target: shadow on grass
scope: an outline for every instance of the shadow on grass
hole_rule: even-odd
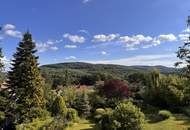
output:
[[[181,123],[179,124],[185,125],[189,125],[190,127],[190,118],[186,116],[183,114],[175,114],[174,117],[176,121],[180,121]]]
[[[149,114],[147,115],[146,116],[146,120],[149,121],[147,122],[151,124],[156,123],[163,121],[160,117],[154,114]]]

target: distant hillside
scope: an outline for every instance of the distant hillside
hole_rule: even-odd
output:
[[[42,71],[43,69],[58,70],[64,70],[66,69],[76,71],[81,71],[89,73],[97,72],[101,71],[106,72],[113,72],[124,73],[128,73],[132,72],[137,71],[145,72],[150,71],[154,69],[157,69],[161,71],[159,72],[166,74],[178,72],[176,68],[171,68],[163,66],[125,66],[121,65],[103,64],[94,64],[79,62],[71,62],[69,63],[61,63],[45,65],[41,66]]]

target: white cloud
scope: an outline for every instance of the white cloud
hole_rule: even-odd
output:
[[[44,52],[48,50],[49,49],[49,45],[45,43],[38,43],[40,42],[36,43],[36,47],[39,53],[40,52]]]
[[[74,43],[84,43],[85,42],[85,38],[82,36],[76,35],[72,35],[68,33],[67,33],[63,35],[63,37],[73,42]]]
[[[1,40],[4,39],[5,36],[8,36],[16,38],[22,38],[22,33],[20,31],[16,30],[16,26],[12,24],[6,24],[2,26],[2,33],[0,37],[1,37]]]
[[[2,29],[5,30],[14,30],[16,28],[15,25],[11,24],[7,24],[3,25]]]
[[[48,40],[45,42],[43,42],[39,41],[41,42],[36,42],[36,47],[38,51],[39,52],[41,52],[39,53],[45,52],[49,50],[56,51],[59,49],[57,46],[54,45],[60,43],[64,40],[61,39],[59,40]]]
[[[109,42],[114,40],[120,35],[118,34],[108,34],[110,35],[98,34],[100,35],[96,35],[94,36],[92,41],[95,42]]]
[[[83,2],[84,4],[92,1],[93,0],[83,0]]]
[[[22,33],[20,31],[12,30],[6,30],[5,33],[6,35],[17,38],[22,38]]]
[[[188,28],[184,30],[183,29],[182,33],[190,33],[190,28]]]
[[[176,36],[173,34],[167,34],[165,35],[160,35],[158,36],[158,40],[162,42],[172,42],[177,40]]]
[[[90,33],[86,30],[84,29],[80,29],[82,30],[79,30],[79,32],[87,34],[88,34]]]
[[[126,44],[131,45],[137,45],[141,43],[146,43],[152,41],[153,38],[149,36],[137,35],[131,37],[127,36],[123,36],[119,38],[119,41]]]
[[[65,60],[75,60],[77,58],[74,56],[68,56],[70,57],[65,57]]]
[[[147,65],[151,66],[160,65],[171,67],[173,67],[174,64],[177,60],[176,55],[172,53],[173,54],[159,54],[155,55],[157,54],[145,55],[140,55],[132,57],[119,59],[111,60],[94,61],[84,61],[82,62],[87,62],[97,64],[114,64],[130,66],[135,65]]]
[[[189,41],[189,37],[190,35],[188,34],[179,34],[178,36],[180,40],[184,42]]]
[[[54,46],[49,48],[52,50],[55,51],[59,50],[58,49],[58,47]]]
[[[78,47],[75,45],[65,45],[64,48],[73,49]]]
[[[107,55],[107,52],[105,51],[101,51],[102,56],[103,55]]]

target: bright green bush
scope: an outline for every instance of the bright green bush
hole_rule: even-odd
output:
[[[38,108],[32,108],[28,114],[31,119],[40,118],[45,119],[50,116],[50,114],[46,109]]]
[[[101,109],[103,108],[98,108],[97,110],[96,108],[95,117],[94,115],[95,120],[97,123],[98,124],[99,124],[101,129],[104,130],[112,130],[112,123],[113,125],[112,120],[113,110],[111,108]]]
[[[101,120],[103,120],[101,119],[105,116],[106,112],[105,109],[101,108],[98,108],[97,110],[96,108],[95,115],[94,117],[97,122]]]
[[[166,110],[161,110],[158,112],[158,116],[163,120],[170,118],[172,115],[170,111]]]
[[[50,117],[46,117],[48,118],[46,119],[41,120],[43,119],[34,119],[32,122],[28,123],[23,123],[16,126],[16,130],[42,130],[49,129],[49,126],[53,120],[54,119]]]
[[[53,103],[52,108],[52,114],[55,116],[63,116],[61,117],[65,118],[67,114],[67,108],[64,100],[62,96],[58,96]]]
[[[67,116],[68,120],[76,122],[77,121],[79,117],[78,118],[78,113],[75,109],[71,108],[68,108],[67,112]]]
[[[135,106],[130,102],[126,102],[128,103],[120,103],[115,109],[113,113],[113,127],[115,124],[116,129],[121,130],[119,129],[126,130],[141,130],[145,119],[144,115],[140,110],[140,109]]]

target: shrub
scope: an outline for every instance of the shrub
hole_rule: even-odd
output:
[[[50,128],[48,127],[51,123],[53,120],[53,118],[49,117],[47,117],[47,118],[43,120],[41,119],[34,119],[32,122],[28,123],[24,123],[16,125],[16,130],[45,130]]]
[[[67,118],[68,120],[76,122],[78,119],[78,113],[75,109],[71,108],[68,108],[67,113]]]
[[[67,113],[67,108],[64,100],[62,96],[58,96],[53,103],[52,110],[52,114],[56,116],[62,116],[63,118],[66,117]]]
[[[100,108],[98,108],[97,110],[96,108],[95,117],[94,116],[95,120],[100,126],[102,130],[112,130],[112,120],[113,110],[109,108],[104,109]]]
[[[45,119],[45,118],[50,116],[50,114],[47,110],[40,108],[32,108],[29,113],[29,117],[34,118],[41,118]]]
[[[130,102],[126,102],[128,103],[120,103],[115,109],[113,113],[113,126],[114,124],[116,128],[119,129],[126,130],[124,129],[131,130],[141,130],[142,128],[142,124],[144,123],[144,119],[145,119],[144,115],[140,110],[140,109],[135,106]]]
[[[99,122],[103,117],[106,113],[105,109],[101,108],[97,108],[99,109],[96,109],[94,119],[95,117],[95,121]]]
[[[158,116],[163,120],[170,118],[172,114],[171,113],[170,111],[166,110],[161,110],[158,112]]]
[[[104,85],[97,88],[99,93],[107,98],[118,98],[120,99],[127,98],[131,95],[127,85],[122,81],[120,80],[111,80],[106,82],[105,81]]]
[[[5,117],[5,113],[0,111],[0,126],[3,121],[4,121]]]
[[[78,97],[75,101],[74,108],[77,110],[80,117],[84,117],[84,118],[89,116],[90,114],[90,106],[88,96],[86,92],[83,92],[82,94],[78,96]]]

